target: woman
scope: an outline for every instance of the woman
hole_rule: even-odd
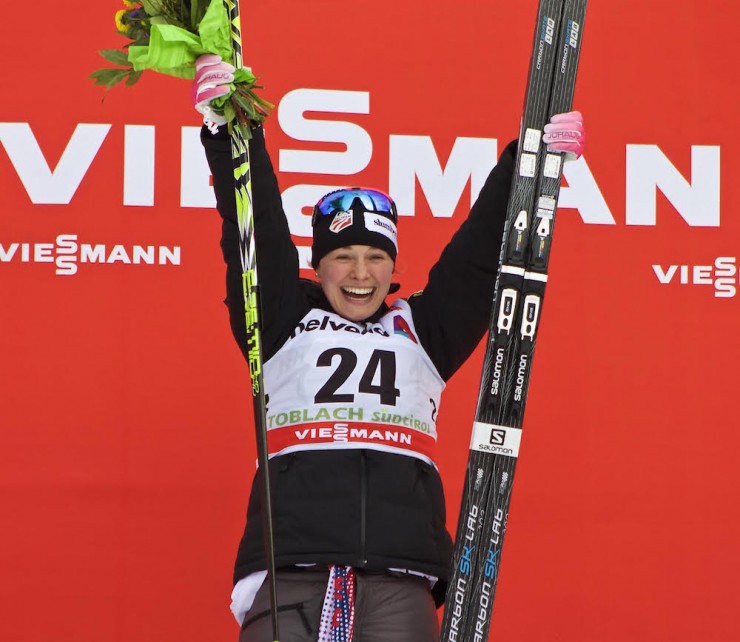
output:
[[[355,188],[329,193],[314,207],[312,261],[319,282],[299,279],[297,252],[291,240],[275,175],[266,149],[261,128],[256,128],[250,145],[258,267],[262,293],[264,378],[268,398],[267,419],[281,639],[310,641],[330,639],[331,626],[343,627],[355,642],[430,642],[438,640],[436,609],[443,601],[453,543],[447,530],[442,482],[435,465],[436,418],[445,383],[473,351],[488,325],[516,145],[509,144],[491,173],[469,215],[432,268],[425,288],[408,299],[385,302],[387,294],[399,289],[391,280],[398,249],[396,207],[391,199],[381,191]],[[194,93],[196,107],[207,115],[202,137],[212,174],[222,226],[222,249],[227,268],[227,297],[233,334],[247,356],[237,224],[228,136],[208,104],[229,81],[233,67],[209,56],[200,60]],[[252,488],[245,531],[237,555],[232,609],[242,625],[241,642],[270,640],[269,595],[265,578],[259,496]],[[561,117],[550,139],[557,150],[579,154],[583,136],[579,113]],[[344,611],[335,613],[335,588]]]

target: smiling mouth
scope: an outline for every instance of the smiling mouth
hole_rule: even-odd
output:
[[[369,287],[342,287],[341,290],[345,296],[351,299],[360,300],[367,299],[371,297],[373,293],[375,288]]]

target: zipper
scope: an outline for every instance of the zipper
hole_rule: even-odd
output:
[[[367,566],[366,551],[366,522],[367,500],[367,467],[365,450],[360,449],[360,471],[361,477],[360,482],[361,486],[360,505],[360,562],[362,567]]]

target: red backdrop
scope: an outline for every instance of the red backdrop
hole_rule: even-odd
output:
[[[102,63],[95,51],[122,44],[113,27],[114,0],[74,9],[40,0],[29,14],[0,22],[5,69],[0,110],[0,426],[0,638],[10,641],[129,642],[234,640],[237,632],[228,610],[231,568],[255,460],[246,369],[227,328],[216,213],[208,206],[207,178],[192,134],[199,118],[190,108],[188,82],[147,74],[136,87],[104,93],[85,77]],[[740,536],[737,413],[736,409],[738,184],[735,25],[740,17],[738,5],[717,0],[594,2],[588,12],[576,104],[586,115],[589,142],[584,159],[567,169],[492,630],[496,640],[593,642],[728,641],[740,633],[735,614]],[[466,213],[472,183],[494,162],[490,152],[517,136],[536,2],[365,2],[264,0],[242,6],[247,56],[277,108],[268,128],[268,142],[299,233],[301,207],[320,186],[357,183],[389,188],[402,205],[400,271],[403,295],[422,287],[426,270]],[[481,361],[480,349],[449,386],[440,416],[441,468],[447,492],[450,528],[454,530]],[[289,150],[339,152],[339,170],[322,167],[316,154],[298,160]],[[312,137],[300,113],[329,124]],[[448,201],[432,191],[440,183]]]

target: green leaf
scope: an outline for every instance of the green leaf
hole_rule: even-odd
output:
[[[160,14],[163,10],[163,3],[158,0],[142,0],[142,4],[146,13],[150,16],[156,16]]]
[[[129,62],[127,53],[119,49],[106,49],[99,52],[99,53],[104,59],[113,64],[123,66],[131,66]]]
[[[142,74],[143,70],[137,71],[131,71],[129,76],[125,83],[126,86],[132,86],[138,81]]]
[[[116,85],[129,75],[130,70],[126,69],[102,69],[96,71],[89,75],[89,77],[95,80],[95,84],[104,86],[109,89]]]
[[[231,102],[227,102],[224,106],[223,110],[224,112],[224,116],[228,122],[233,121],[236,117],[236,113],[234,108]]]
[[[197,27],[202,20],[210,4],[210,0],[192,0],[190,12],[190,23],[193,27]]]

